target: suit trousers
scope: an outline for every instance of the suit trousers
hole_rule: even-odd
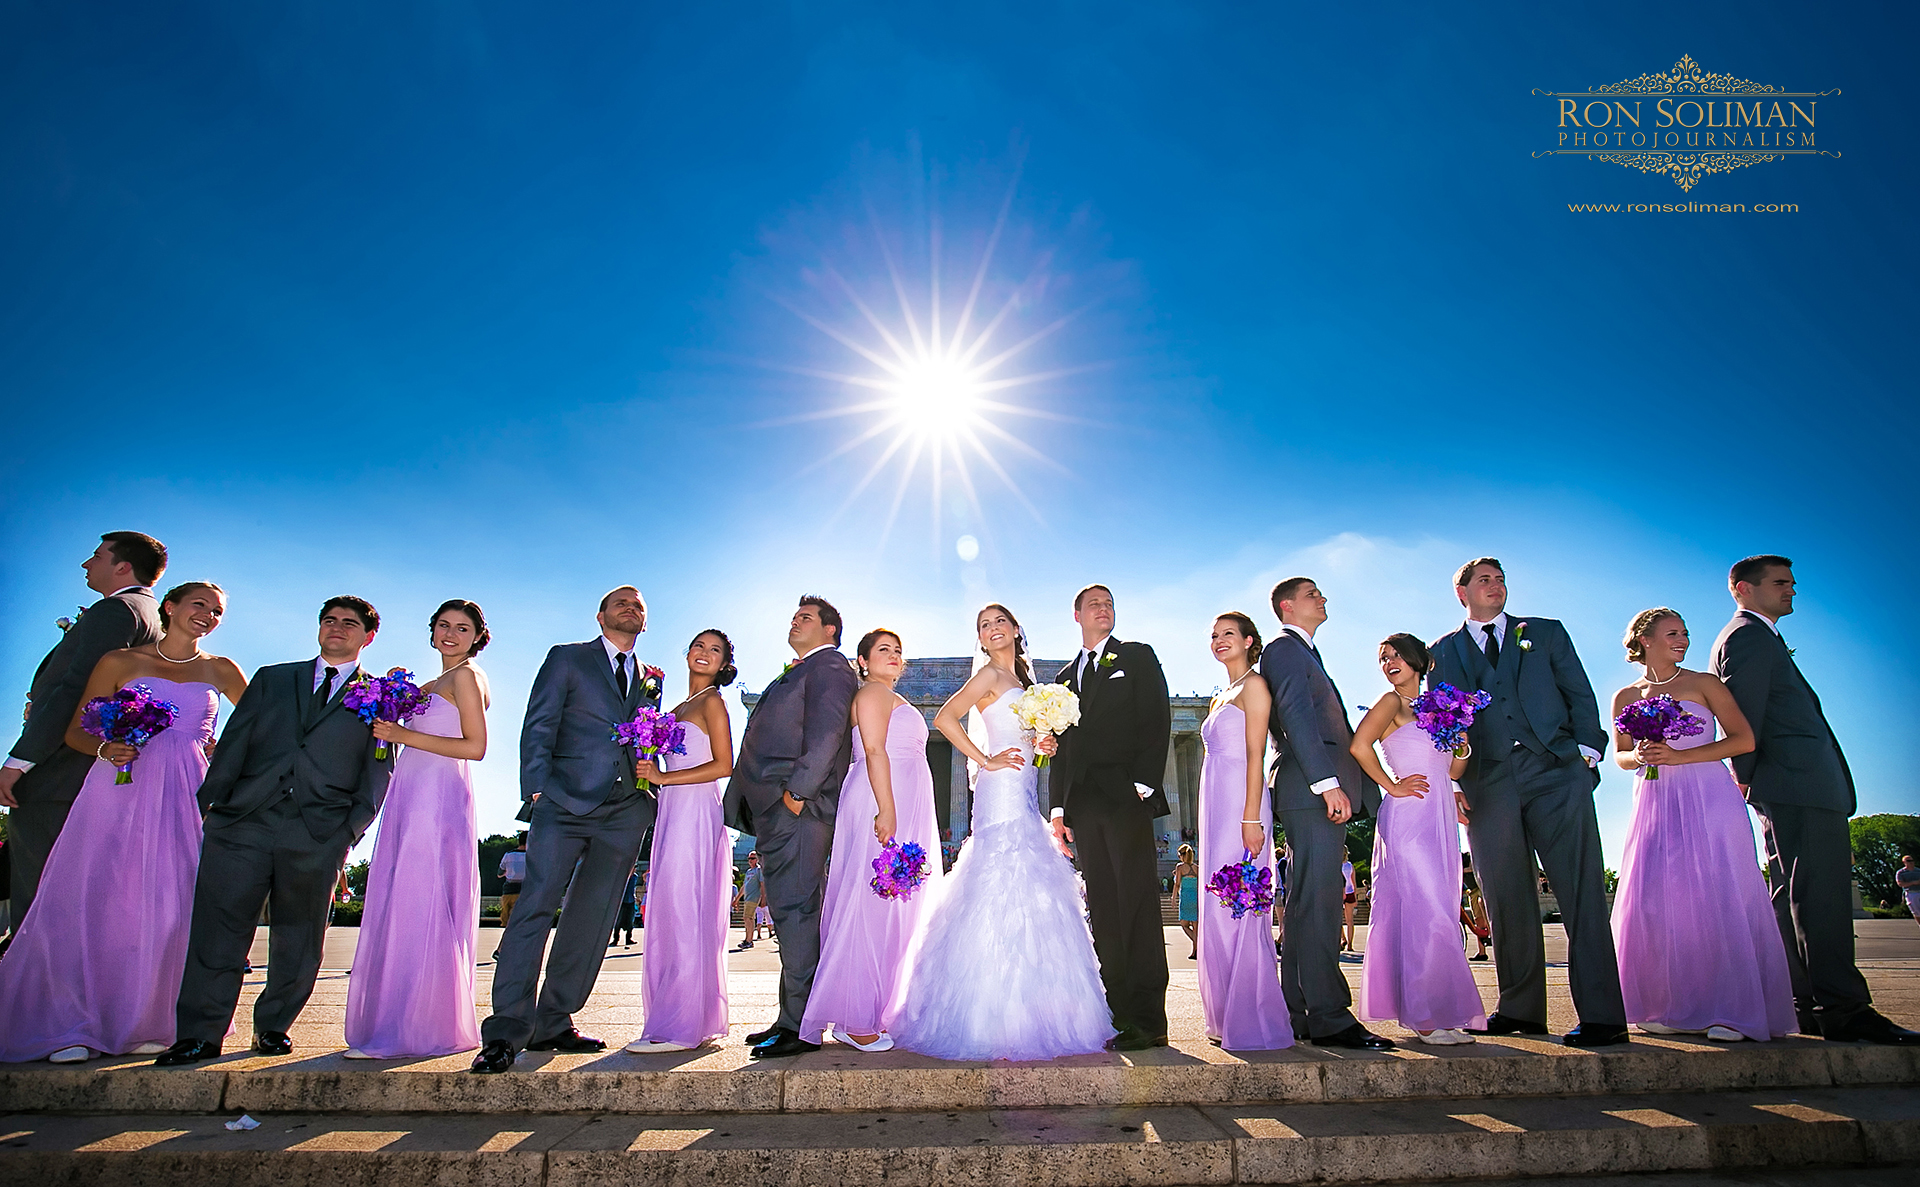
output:
[[[816,817],[810,809],[796,816],[780,800],[755,817],[755,846],[761,857],[765,901],[780,948],[781,970],[780,996],[775,1026],[797,1034],[809,999],[821,951],[820,929],[827,861],[831,849],[833,825]]]
[[[288,1032],[310,996],[321,961],[332,893],[352,839],[344,825],[323,842],[314,840],[291,796],[281,796],[236,822],[206,830],[196,880],[187,955],[176,1010],[177,1038],[221,1042],[232,1022],[262,903],[270,905],[269,958],[266,986],[254,1005],[254,1032]]]
[[[48,801],[36,799],[11,808],[7,822],[9,855],[11,871],[9,881],[11,930],[16,934],[34,898],[47,860],[73,806],[73,799]]]
[[[1535,853],[1554,891],[1567,936],[1569,982],[1578,1017],[1584,1022],[1625,1026],[1626,1019],[1604,882],[1604,863],[1593,800],[1593,776],[1585,763],[1517,748],[1497,760],[1481,759],[1478,778],[1463,787],[1468,797],[1470,847],[1488,911],[1500,994],[1498,1012],[1508,1017],[1546,1024],[1547,996],[1541,913],[1532,857]]]
[[[1351,990],[1340,964],[1339,946],[1343,925],[1344,876],[1342,866],[1347,859],[1346,826],[1329,820],[1323,805],[1285,811],[1276,814],[1290,853],[1286,874],[1283,943],[1279,976],[1295,1036],[1321,1039],[1353,1026]]]
[[[1161,912],[1157,857],[1150,815],[1138,802],[1128,803],[1117,795],[1091,802],[1097,785],[1087,785],[1074,798],[1071,827],[1087,896],[1089,922],[1109,1007],[1116,1027],[1132,1026],[1150,1036],[1167,1035],[1166,995],[1169,979]]]
[[[586,1004],[604,960],[608,939],[642,842],[657,813],[654,799],[635,792],[583,814],[573,814],[545,795],[533,803],[529,827],[525,878],[511,919],[498,946],[492,992],[492,1013],[481,1026],[483,1042],[506,1041],[519,1051],[535,1040],[550,1038],[573,1027],[572,1014]],[[546,942],[564,897],[565,907],[549,953]],[[546,953],[546,981],[540,985],[539,971],[542,953]]]
[[[1846,813],[1829,809],[1755,801],[1752,806],[1760,817],[1767,854],[1772,901],[1785,946],[1794,996],[1800,1010],[1817,1005],[1826,1021],[1842,1021],[1871,1004],[1871,993],[1856,964],[1852,895],[1851,844]]]

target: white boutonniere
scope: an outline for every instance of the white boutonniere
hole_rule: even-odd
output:
[[[56,626],[64,633],[71,630],[85,612],[86,607],[77,607],[75,616],[69,617],[63,616],[56,619]]]
[[[1528,624],[1523,621],[1515,624],[1513,628],[1513,636],[1516,644],[1522,652],[1532,651],[1533,643],[1523,636]]]
[[[661,669],[651,666],[643,667],[642,691],[645,696],[653,698],[658,698],[661,692],[664,674]]]
[[[1106,670],[1112,669],[1117,660],[1117,654],[1110,652],[1102,654],[1097,664],[1101,669]]]

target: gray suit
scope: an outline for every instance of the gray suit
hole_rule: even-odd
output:
[[[1736,779],[1747,786],[1749,803],[1760,816],[1767,849],[1775,914],[1782,932],[1797,1006],[1804,1011],[1817,1005],[1825,1022],[1841,1022],[1870,1005],[1871,994],[1855,963],[1851,892],[1851,846],[1847,820],[1856,808],[1855,788],[1848,764],[1815,693],[1798,668],[1786,643],[1759,617],[1743,609],[1721,630],[1712,650],[1712,671],[1724,681],[1755,732],[1756,749],[1732,759]]]
[[[310,995],[320,963],[331,894],[347,851],[373,820],[385,796],[392,762],[375,760],[372,730],[341,702],[356,669],[341,669],[331,697],[323,702],[314,692],[315,660],[262,667],[255,675],[221,735],[198,797],[205,820],[186,960],[176,1010],[177,1038],[220,1042],[232,1020],[261,905],[271,902],[268,982],[254,1008],[255,1032],[287,1032]]]
[[[34,764],[15,784],[16,805],[9,814],[11,920],[16,932],[35,894],[48,855],[63,826],[94,757],[68,748],[63,740],[96,664],[107,652],[157,641],[162,632],[152,591],[141,586],[100,599],[82,613],[38,666],[30,686],[28,715],[20,738],[10,750],[10,757]]]
[[[1291,631],[1284,630],[1261,652],[1260,671],[1273,693],[1269,730],[1277,752],[1270,770],[1270,792],[1276,817],[1291,852],[1286,878],[1284,916],[1286,942],[1281,953],[1280,976],[1294,1034],[1319,1039],[1353,1027],[1351,993],[1339,962],[1347,825],[1327,819],[1324,798],[1311,789],[1316,782],[1335,777],[1352,804],[1355,818],[1378,812],[1380,788],[1364,775],[1350,750],[1353,731],[1341,699],[1316,650]]]
[[[751,711],[723,804],[728,824],[753,836],[762,861],[766,902],[780,946],[782,981],[776,1027],[798,1034],[811,990],[820,950],[820,912],[838,797],[851,757],[851,703],[860,682],[841,652],[828,648],[810,654],[769,685]],[[796,816],[781,802],[783,791],[804,802],[804,810]]]
[[[1546,1024],[1547,1000],[1543,934],[1533,859],[1535,853],[1555,893],[1569,941],[1569,981],[1580,1020],[1624,1027],[1626,1020],[1604,886],[1604,862],[1592,795],[1600,774],[1587,766],[1580,745],[1604,755],[1611,738],[1601,726],[1596,698],[1566,629],[1557,620],[1510,616],[1497,670],[1463,627],[1435,641],[1433,679],[1466,690],[1484,690],[1494,698],[1468,731],[1472,754],[1460,783],[1469,807],[1468,834],[1490,921],[1500,993],[1498,1012],[1508,1018]]]
[[[521,792],[530,807],[525,876],[512,918],[497,950],[491,1014],[482,1025],[483,1040],[509,1042],[516,1050],[571,1029],[573,1013],[583,1007],[597,979],[622,894],[656,814],[655,797],[638,789],[633,769],[634,756],[612,741],[613,730],[642,704],[659,705],[660,687],[635,669],[622,696],[605,645],[599,640],[552,647],[529,694],[521,737]],[[536,1000],[540,960],[562,898],[567,901]]]

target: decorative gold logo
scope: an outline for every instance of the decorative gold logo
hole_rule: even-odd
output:
[[[1816,145],[1817,100],[1842,93],[1838,89],[1816,92],[1792,92],[1725,74],[1707,72],[1685,55],[1668,70],[1578,92],[1554,92],[1536,88],[1531,93],[1556,99],[1557,147],[1535,151],[1531,156],[1578,155],[1669,177],[1686,192],[1705,177],[1795,155],[1842,156]]]

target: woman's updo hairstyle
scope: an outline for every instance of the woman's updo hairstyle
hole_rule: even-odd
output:
[[[976,634],[980,616],[990,610],[997,610],[1004,614],[1013,626],[1015,632],[1014,655],[1014,674],[1024,688],[1032,688],[1035,683],[1027,654],[1026,639],[1023,629],[1017,619],[1009,609],[1000,603],[988,603],[976,615]]]
[[[714,687],[726,687],[733,683],[739,674],[734,661],[734,649],[730,639],[725,632],[717,628],[708,628],[696,634],[689,644],[689,648],[702,637],[710,635],[718,639],[721,643],[723,652],[722,665],[714,677]]]
[[[1263,648],[1263,641],[1258,627],[1248,614],[1237,611],[1228,611],[1218,615],[1215,620],[1233,622],[1249,641],[1248,660],[1250,664],[1257,664]]]
[[[490,642],[490,633],[481,608],[473,601],[461,599],[449,599],[441,604],[429,619],[430,640],[433,628],[441,616],[450,611],[457,611],[468,617],[476,632],[475,641],[467,653],[468,659],[476,655]]]
[[[904,643],[896,632],[887,628],[876,628],[869,631],[859,640],[856,650],[856,671],[864,679],[869,675],[867,665],[874,647],[881,638],[891,638],[904,652]]]
[[[1418,674],[1424,677],[1433,668],[1433,660],[1428,646],[1416,636],[1405,632],[1398,632],[1383,640],[1380,646],[1392,648],[1404,661],[1415,669]]]
[[[1659,622],[1668,617],[1683,619],[1679,612],[1669,607],[1654,607],[1640,612],[1632,618],[1623,640],[1627,658],[1630,663],[1642,664],[1646,662],[1645,638],[1650,635]]]
[[[158,613],[164,629],[170,629],[170,614],[166,607],[170,603],[177,603],[188,594],[200,589],[210,589],[225,599],[225,591],[218,584],[208,581],[188,581],[175,586],[167,591],[160,601]]]

